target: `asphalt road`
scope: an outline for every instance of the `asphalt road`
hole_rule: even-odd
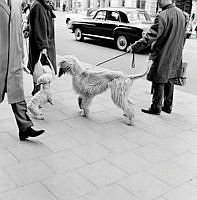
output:
[[[55,29],[56,35],[56,47],[58,55],[74,55],[81,61],[96,65],[101,62],[118,55],[122,54],[123,52],[116,49],[115,45],[111,42],[107,41],[102,41],[90,39],[86,39],[82,42],[75,41],[74,36],[71,31],[66,28],[65,21],[65,13],[60,11],[56,11]],[[176,86],[178,90],[181,90],[192,94],[197,95],[197,85],[196,87],[197,79],[197,39],[194,34],[190,39],[187,39],[183,53],[183,60],[189,63],[188,68],[187,75],[188,77],[186,86],[182,87]],[[145,71],[146,67],[146,62],[148,58],[148,54],[136,54],[135,59],[136,67],[131,69],[132,54],[127,54],[102,65],[102,67],[115,70],[120,70],[125,73],[130,74],[137,73]]]

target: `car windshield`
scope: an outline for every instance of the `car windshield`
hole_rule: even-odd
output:
[[[128,12],[127,13],[127,14],[129,22],[139,21],[142,22],[151,21],[151,20],[149,16],[146,12],[131,11],[130,11]]]

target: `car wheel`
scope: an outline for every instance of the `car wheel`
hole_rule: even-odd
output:
[[[71,20],[67,20],[66,25],[67,23],[67,28],[70,29],[71,27]]]
[[[119,35],[121,36],[118,36],[116,40],[116,44],[118,49],[123,51],[126,50],[126,49],[128,45],[128,43],[127,38],[123,35]]]
[[[75,39],[78,41],[83,41],[84,37],[80,28],[76,28],[75,31]]]
[[[188,39],[191,37],[191,33],[187,33],[186,36],[187,40]]]

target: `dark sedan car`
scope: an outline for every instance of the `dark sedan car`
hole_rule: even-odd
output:
[[[84,37],[95,38],[108,39],[114,41],[118,49],[125,50],[129,44],[134,42],[142,37],[143,32],[147,31],[150,26],[152,22],[149,15],[145,10],[128,8],[104,8],[97,10],[93,18],[73,20],[71,27],[72,31],[75,35],[76,41],[83,41]]]

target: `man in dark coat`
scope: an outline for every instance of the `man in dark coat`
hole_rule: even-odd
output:
[[[141,39],[137,41],[126,50],[129,51],[138,51],[144,49],[148,45],[152,45],[151,52],[149,59],[152,63],[150,70],[147,76],[147,80],[152,81],[153,95],[151,107],[147,110],[142,108],[142,112],[150,114],[155,114],[160,115],[161,110],[170,114],[172,110],[173,99],[173,95],[174,87],[173,78],[176,78],[179,70],[182,64],[182,53],[185,41],[186,35],[186,27],[189,19],[188,15],[174,5],[172,0],[158,0],[158,4],[162,10],[157,15],[152,26],[151,26],[149,30]]]
[[[39,58],[40,53],[47,53],[48,56],[53,66],[55,74],[57,73],[56,62],[55,38],[54,33],[54,20],[55,16],[52,10],[51,6],[46,3],[46,0],[35,0],[32,5],[30,9],[29,20],[30,27],[29,42],[29,58],[28,67],[32,74],[33,74],[34,68]],[[39,87],[36,87],[36,83],[34,83],[34,91],[33,89],[32,95],[34,95],[38,90],[39,92]]]
[[[7,0],[0,0],[0,59],[0,104],[4,99],[5,93],[7,93],[8,104],[11,104],[12,108],[19,130],[19,136],[20,140],[24,140],[29,137],[34,137],[43,134],[44,130],[37,131],[31,128],[33,124],[27,114],[26,102],[25,101],[23,87],[23,80],[22,57],[23,53],[22,50],[23,46],[22,41],[22,25],[21,4],[21,0],[9,0],[9,4]]]

